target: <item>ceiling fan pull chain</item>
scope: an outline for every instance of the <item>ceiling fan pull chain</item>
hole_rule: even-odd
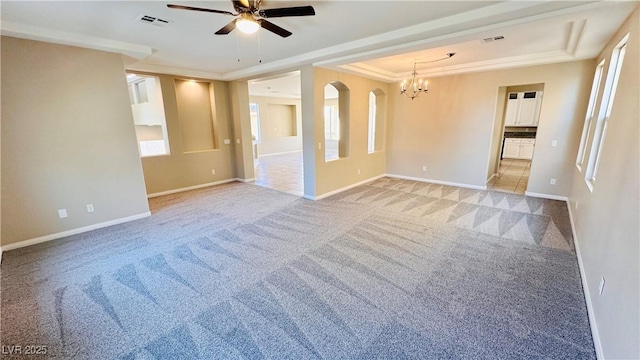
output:
[[[258,45],[259,59],[259,63],[262,63],[261,50],[261,41],[260,32],[258,32]]]
[[[240,62],[239,51],[239,41],[238,32],[236,32],[236,50],[237,58],[237,62]]]

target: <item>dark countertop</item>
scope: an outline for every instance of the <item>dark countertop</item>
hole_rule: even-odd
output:
[[[504,138],[529,138],[531,139],[536,137],[536,133],[534,132],[505,132],[504,134]]]

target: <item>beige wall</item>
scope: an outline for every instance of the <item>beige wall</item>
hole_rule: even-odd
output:
[[[2,37],[1,69],[2,165],[2,246],[8,244],[147,213],[148,207],[122,60],[119,55],[104,52],[7,37]],[[65,208],[69,218],[59,220],[57,210]],[[94,204],[95,212],[86,212],[86,204]]]
[[[250,102],[259,104],[259,115],[261,138],[261,142],[258,146],[258,155],[264,155],[287,152],[298,151],[302,150],[302,126],[301,103],[300,99],[250,96]],[[269,115],[269,104],[288,105],[295,106],[296,125],[295,132],[296,136],[278,137],[274,137],[270,136],[270,131],[274,127]]]
[[[248,85],[247,81],[234,81],[229,83],[229,89],[233,130],[233,137],[235,138],[233,159],[236,171],[236,177],[244,181],[249,181],[254,179],[253,144],[252,140],[249,101]]]
[[[380,89],[389,95],[389,84],[352,75],[320,68],[314,68],[312,84],[313,90],[313,129],[308,129],[305,133],[305,144],[308,138],[313,140],[314,147],[306,145],[305,151],[313,149],[316,178],[315,187],[315,193],[310,193],[307,187],[307,164],[305,164],[305,195],[316,197],[354,184],[385,173],[385,167],[386,155],[384,151],[367,154],[369,93],[373,90]],[[349,142],[348,157],[327,162],[323,159],[325,155],[324,122],[324,86],[335,81],[339,81],[349,89]],[[303,105],[305,102],[305,77],[303,71]],[[311,120],[304,117],[306,113],[303,109],[303,123]],[[341,118],[343,107],[341,105]],[[318,143],[322,145],[318,149]]]
[[[495,175],[498,173],[500,156],[503,141],[504,127],[504,114],[506,110],[506,104],[507,94],[506,87],[499,87],[498,90],[495,110],[493,131],[492,134],[490,152],[490,160],[486,176],[487,182]]]
[[[491,142],[497,127],[502,127],[496,116],[499,88],[524,84],[544,83],[545,90],[529,184],[528,191],[547,195],[568,196],[571,185],[571,164],[574,160],[580,135],[579,123],[584,116],[594,63],[590,60],[434,78],[429,80],[429,93],[412,100],[393,90],[390,97],[395,110],[391,113],[387,141],[387,173],[481,187],[485,185],[492,161],[491,155],[497,144]],[[551,140],[558,140],[558,147],[550,148]],[[549,185],[550,178],[557,178],[557,185]],[[391,89],[400,89],[398,84]],[[427,166],[427,171],[422,171],[423,166]]]
[[[193,148],[185,147],[181,124],[180,115],[186,115],[180,112],[176,90],[178,85],[190,85],[180,80],[176,85],[175,80],[180,78],[170,75],[152,74],[159,77],[164,105],[169,141],[170,155],[147,157],[142,158],[146,187],[148,194],[152,194],[236,178],[233,160],[233,144],[224,144],[224,139],[233,140],[227,83],[219,81],[208,81],[203,84],[212,84],[213,102],[203,112],[209,118],[216,117],[214,139],[209,139],[209,143],[202,146],[212,146],[218,144],[216,149],[192,152]],[[211,173],[215,169],[215,175]],[[209,134],[211,129],[207,128]],[[190,95],[187,93],[182,96]]]
[[[606,58],[604,79],[607,75],[613,47],[629,32],[630,36],[605,139],[598,175],[592,192],[586,187],[584,170],[580,172],[575,165],[575,153],[572,159],[573,186],[570,197],[570,206],[574,221],[580,255],[604,357],[608,359],[640,359],[640,246],[639,211],[640,157],[639,94],[640,62],[639,45],[640,41],[639,22],[640,13],[637,8],[634,13],[601,53],[597,61]],[[605,287],[602,296],[597,292],[601,276],[605,278]],[[604,80],[596,104],[600,105]],[[591,144],[594,132],[593,127],[587,144]],[[579,123],[581,128],[584,121],[584,116]],[[597,105],[595,114],[600,111]]]

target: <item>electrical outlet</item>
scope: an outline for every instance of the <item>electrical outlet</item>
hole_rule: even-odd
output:
[[[361,170],[359,169],[357,169],[357,174],[360,175],[361,174]]]
[[[236,143],[239,144],[241,143],[240,139],[236,139]]]
[[[427,166],[425,165],[422,166],[422,171],[425,172],[427,171]]]
[[[322,148],[322,144],[320,141],[318,144],[318,149],[321,150]]]
[[[211,172],[212,175],[215,175],[216,173],[215,169],[212,169]]]
[[[231,140],[229,139],[224,139],[223,142],[225,145],[229,145],[231,142]]]
[[[556,180],[555,178],[551,178],[550,180],[550,184],[552,185],[556,185]]]
[[[558,144],[557,140],[552,140],[551,143],[551,147],[557,147],[557,142]]]
[[[91,213],[95,211],[94,206],[93,204],[87,204],[86,207],[88,213]]]
[[[65,209],[60,209],[59,208],[58,213],[60,219],[66,218],[68,217],[67,210]]]
[[[599,290],[599,295],[602,295],[604,289],[605,283],[605,278],[603,277],[602,276],[599,284],[598,292]]]
[[[579,203],[577,200],[575,203],[574,209],[575,208],[576,211],[578,209],[578,205]]]

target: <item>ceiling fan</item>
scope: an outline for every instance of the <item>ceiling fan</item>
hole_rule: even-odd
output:
[[[231,0],[236,13],[228,11],[202,8],[180,5],[168,4],[168,8],[224,14],[237,17],[214,34],[219,35],[224,35],[228,34],[236,28],[245,33],[252,33],[256,31],[261,27],[282,37],[287,37],[293,34],[291,32],[268,21],[267,18],[306,16],[312,16],[316,14],[312,6],[302,6],[281,8],[265,9],[260,9],[261,0]]]

